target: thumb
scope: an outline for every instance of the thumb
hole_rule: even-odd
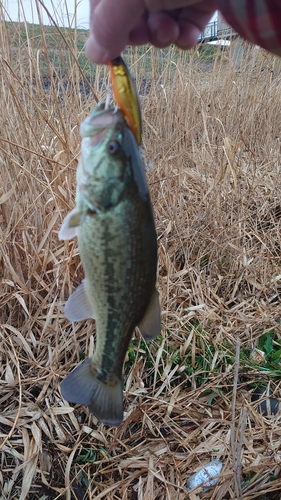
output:
[[[142,0],[120,0],[117,2],[110,0],[90,0],[90,36],[86,45],[86,54],[89,60],[98,64],[106,63],[118,56],[128,43],[129,39],[129,34],[141,17],[145,9]]]

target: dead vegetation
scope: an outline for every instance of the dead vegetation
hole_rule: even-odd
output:
[[[159,287],[163,312],[161,336],[148,346],[136,335],[131,345],[125,365],[125,419],[119,429],[112,429],[98,423],[84,406],[72,407],[60,397],[59,383],[94,348],[95,325],[92,320],[70,324],[63,316],[63,304],[84,276],[75,242],[58,242],[58,230],[67,212],[74,207],[76,166],[80,148],[79,125],[98,99],[104,99],[108,75],[108,68],[98,68],[90,92],[81,93],[81,78],[88,78],[77,64],[77,48],[64,45],[70,59],[63,72],[50,60],[43,27],[40,32],[42,49],[38,52],[26,27],[26,38],[22,40],[22,26],[14,29],[13,38],[6,24],[2,22],[0,75],[1,107],[0,166],[1,170],[0,203],[1,234],[0,349],[1,363],[0,422],[1,444],[0,491],[3,499],[158,499],[274,499],[280,496],[281,416],[262,416],[250,398],[256,386],[268,386],[276,398],[280,398],[281,350],[280,309],[281,280],[280,251],[280,149],[281,105],[280,60],[246,45],[238,58],[232,53],[218,53],[206,62],[201,52],[181,53],[173,49],[164,54],[147,47],[141,56],[137,50],[129,50],[127,56],[139,88],[146,88],[141,97],[144,125],[143,145],[148,159],[155,166],[148,174],[158,233],[159,255]],[[218,484],[207,493],[187,492],[185,484],[191,474],[214,458],[220,458],[224,465]],[[255,346],[266,352],[263,365],[249,355]],[[10,49],[17,37],[17,51]],[[44,60],[44,74],[40,65],[41,56]]]

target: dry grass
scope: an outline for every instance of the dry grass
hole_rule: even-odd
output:
[[[93,349],[95,330],[92,320],[70,325],[62,313],[63,304],[83,276],[76,241],[58,242],[58,230],[67,212],[74,207],[76,166],[80,148],[79,125],[98,99],[104,98],[108,75],[107,68],[98,68],[91,94],[81,94],[81,80],[85,80],[74,41],[71,51],[62,38],[60,50],[68,51],[69,63],[63,72],[50,59],[43,27],[40,52],[27,29],[24,42],[21,27],[13,33],[2,22],[0,81],[1,97],[0,186],[1,222],[1,313],[0,340],[1,372],[0,419],[1,445],[0,491],[3,499],[109,499],[135,500],[189,498],[185,483],[193,472],[215,458],[222,459],[223,468],[218,485],[208,493],[190,492],[189,499],[274,499],[280,497],[281,415],[265,418],[257,410],[257,404],[251,403],[251,393],[257,385],[268,385],[276,398],[281,396],[279,352],[281,344],[280,317],[280,219],[280,150],[281,102],[280,61],[265,53],[246,46],[240,64],[227,52],[205,61],[197,50],[191,53],[164,52],[146,49],[140,57],[137,51],[128,51],[127,57],[140,89],[144,123],[144,146],[148,160],[153,162],[155,168],[148,174],[158,233],[159,253],[159,287],[163,313],[162,336],[148,346],[136,335],[130,348],[125,366],[125,421],[117,430],[100,425],[84,406],[72,407],[60,397],[59,383]],[[248,358],[255,345],[266,351],[266,366],[261,366]],[[40,63],[42,57],[47,71],[43,75]]]

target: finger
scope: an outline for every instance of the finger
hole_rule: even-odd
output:
[[[148,11],[153,12],[155,12],[163,10],[167,10],[167,11],[185,7],[199,3],[203,1],[201,0],[144,0],[144,3]]]
[[[129,34],[141,16],[144,11],[144,6],[142,0],[119,0],[118,3],[111,0],[104,0],[97,2],[97,0],[91,0],[90,7],[90,36],[86,45],[86,54],[89,60],[95,63],[106,63],[118,56],[125,47],[129,39]]]
[[[150,39],[150,35],[147,20],[147,13],[148,12],[144,13],[142,17],[137,23],[134,27],[129,34],[129,41],[128,39],[129,44],[136,45],[143,45],[149,43]]]
[[[148,17],[148,25],[150,33],[150,43],[157,47],[165,47],[175,42],[177,39],[180,33],[179,27],[177,21],[171,16],[167,13],[161,12],[155,13],[150,13]]]
[[[212,17],[215,12],[217,5],[217,0],[209,0],[207,6],[205,2],[201,2],[202,6],[198,7],[182,9],[178,17],[178,22],[180,33],[176,43],[177,46],[182,49],[189,49],[195,46],[198,42],[199,37],[202,32]]]

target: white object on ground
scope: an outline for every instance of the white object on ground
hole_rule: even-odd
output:
[[[206,464],[204,467],[194,474],[189,478],[186,484],[187,489],[190,490],[196,487],[203,486],[209,487],[213,486],[218,482],[219,478],[212,478],[215,476],[220,475],[223,465],[220,459],[215,459]]]

